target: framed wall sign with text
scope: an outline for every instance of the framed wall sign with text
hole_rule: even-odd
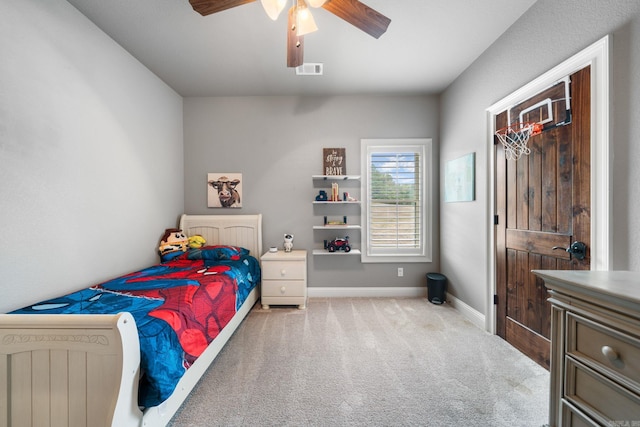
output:
[[[345,148],[323,148],[323,175],[346,175],[346,157]]]

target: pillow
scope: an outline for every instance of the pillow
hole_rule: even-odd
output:
[[[249,250],[239,247],[224,245],[216,245],[214,246],[206,246],[196,249],[190,249],[187,254],[187,258],[191,260],[210,260],[214,261],[235,260],[239,260],[249,255]]]
[[[179,259],[185,255],[185,252],[179,251],[174,251],[172,252],[166,253],[161,255],[161,262],[163,263]]]

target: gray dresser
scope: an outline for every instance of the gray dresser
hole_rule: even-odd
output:
[[[555,271],[534,270],[533,273],[543,279],[549,291],[549,300],[552,305],[551,348],[551,370],[550,427],[569,426],[640,426],[640,273],[625,271]]]

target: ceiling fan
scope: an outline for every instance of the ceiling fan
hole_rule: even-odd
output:
[[[377,39],[386,32],[391,20],[375,10],[357,0],[261,0],[262,5],[271,19],[276,20],[288,1],[292,1],[293,6],[289,10],[288,14],[287,47],[287,67],[296,67],[303,64],[304,34],[318,30],[307,6],[307,1],[311,7],[321,7],[339,17]],[[189,0],[194,10],[205,16],[238,6],[254,2],[257,0]]]

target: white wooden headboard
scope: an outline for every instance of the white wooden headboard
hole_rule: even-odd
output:
[[[248,215],[194,215],[182,214],[179,227],[187,236],[198,235],[202,235],[205,239],[207,245],[230,245],[242,247],[248,249],[253,257],[259,258],[262,254],[262,214]]]

